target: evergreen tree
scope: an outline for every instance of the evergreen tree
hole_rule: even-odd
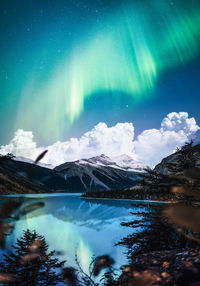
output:
[[[109,267],[108,271],[105,272],[100,280],[101,285],[100,283],[100,285],[107,286],[116,286],[117,284],[117,275],[114,268],[113,267]]]
[[[192,148],[193,141],[191,140],[190,142],[186,142],[184,146],[177,150],[177,160],[176,162],[172,162],[167,164],[168,170],[172,173],[176,173],[184,171],[191,168],[195,167],[196,164],[198,159],[195,155],[195,150],[196,149]]]
[[[20,285],[23,286],[31,286],[48,285],[52,286],[57,285],[58,282],[62,281],[62,277],[59,272],[60,268],[64,265],[65,261],[59,262],[57,258],[54,258],[55,251],[48,252],[48,246],[45,240],[44,236],[39,235],[35,230],[31,232],[28,228],[24,233],[22,237],[18,239],[16,245],[12,246],[15,251],[8,255],[4,255],[4,261],[0,265],[0,272],[14,275],[16,279],[11,284],[14,286]]]
[[[134,256],[138,254],[151,252],[152,251],[157,251],[183,248],[189,245],[189,241],[183,236],[180,233],[176,232],[176,227],[167,221],[163,214],[163,205],[155,205],[150,203],[148,204],[141,204],[140,206],[144,209],[139,212],[131,213],[134,215],[141,215],[141,219],[137,220],[133,219],[133,221],[121,223],[122,226],[130,227],[136,230],[134,233],[129,235],[121,240],[118,244],[126,246],[128,251],[128,256],[130,259],[134,259]],[[137,231],[140,227],[142,231]],[[193,243],[190,243],[190,246],[193,246]]]
[[[0,154],[0,163],[11,160],[12,159],[16,157],[11,153],[8,153],[5,155]]]
[[[149,169],[145,169],[146,173],[144,174],[140,174],[140,177],[143,178],[139,181],[138,182],[139,185],[143,186],[146,193],[151,192],[156,193],[157,191],[160,195],[163,191],[163,193],[170,194],[171,192],[171,187],[177,185],[175,186],[181,185],[186,183],[186,180],[182,179],[184,178],[173,177],[165,174],[157,173],[156,171]]]

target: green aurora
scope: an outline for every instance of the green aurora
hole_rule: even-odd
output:
[[[122,94],[119,100],[123,102],[123,94],[126,94],[134,99],[135,104],[142,102],[153,93],[158,77],[166,71],[180,67],[195,59],[199,55],[200,33],[200,5],[197,1],[195,6],[183,5],[178,1],[171,2],[156,0],[147,6],[143,1],[132,4],[128,3],[116,8],[111,15],[104,17],[102,25],[88,27],[88,32],[82,35],[77,43],[71,49],[67,49],[62,58],[56,55],[51,59],[52,65],[46,73],[38,73],[38,66],[32,67],[31,71],[23,81],[23,85],[18,87],[19,93],[17,102],[18,110],[16,118],[16,128],[21,125],[24,129],[32,130],[36,123],[40,134],[44,137],[51,138],[60,138],[65,131],[71,126],[84,110],[84,104],[85,100],[97,93],[105,93],[109,97],[109,92]],[[45,49],[48,50],[48,44]]]

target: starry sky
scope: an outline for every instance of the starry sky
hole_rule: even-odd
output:
[[[200,0],[76,0],[0,0],[0,140],[0,144],[5,144],[11,139],[13,132],[20,128],[34,133],[37,142],[44,144],[79,136],[100,122],[105,122],[109,127],[119,122],[133,122],[136,135],[145,129],[152,128],[158,128],[163,117],[170,112],[186,111],[199,122],[200,90],[199,80],[200,68]]]

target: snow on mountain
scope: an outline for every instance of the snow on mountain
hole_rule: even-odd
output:
[[[123,168],[127,170],[137,171],[140,172],[144,172],[144,168],[145,170],[148,166],[141,162],[135,160],[131,157],[125,154],[123,154],[119,156],[112,157],[112,159],[118,166]]]
[[[134,160],[130,157],[126,155],[119,156],[112,159],[102,154],[102,155],[90,158],[91,159],[84,159],[78,160],[74,162],[68,162],[56,167],[54,170],[59,173],[63,175],[69,188],[78,191],[91,191],[123,189],[133,186],[139,178],[140,173],[143,172],[146,166]],[[144,166],[144,168],[141,167]]]
[[[52,169],[52,166],[40,163],[37,165],[33,164],[33,160],[21,157],[16,157],[10,164],[15,162],[13,166],[17,173],[24,176],[30,176],[42,183],[47,187],[55,191],[66,192],[86,192],[90,191],[113,190],[125,189],[134,186],[140,177],[141,172],[144,172],[145,165],[133,159],[129,156],[124,154],[125,155],[118,156],[111,158],[102,154],[102,155],[87,159],[83,159],[72,162],[67,162]],[[34,166],[34,172],[32,171]]]
[[[119,155],[120,156],[111,157],[111,158],[103,154],[99,155],[101,156],[96,156],[88,159],[84,159],[78,160],[75,162],[82,165],[89,164],[90,164],[94,166],[109,166],[118,169],[126,170],[131,171],[144,172],[144,169],[147,168],[147,165],[135,160],[131,157],[125,154]]]

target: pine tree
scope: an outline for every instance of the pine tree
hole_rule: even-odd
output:
[[[155,205],[150,203],[148,204],[140,204],[140,208],[141,207],[145,208],[140,212],[130,213],[134,215],[140,215],[142,219],[121,223],[122,226],[129,227],[136,229],[141,228],[141,231],[135,231],[131,234],[124,238],[119,242],[117,244],[126,246],[128,251],[127,253],[129,258],[134,259],[135,255],[143,253],[147,253],[153,251],[157,251],[174,249],[179,248],[184,248],[188,242],[182,235],[175,231],[175,227],[170,223],[166,219],[163,215],[163,205]]]
[[[0,154],[0,163],[8,161],[16,157],[11,153],[8,153],[5,155]]]
[[[12,246],[15,251],[8,255],[4,255],[4,261],[0,265],[0,269],[1,273],[9,273],[15,276],[15,281],[11,283],[14,286],[20,285],[23,286],[31,286],[48,285],[52,286],[57,285],[58,282],[62,281],[62,277],[59,271],[63,265],[64,265],[65,261],[59,262],[57,258],[54,258],[55,251],[48,252],[48,246],[45,240],[44,236],[40,235],[35,231],[30,231],[29,229],[24,232],[22,238],[18,239],[16,245]]]
[[[168,163],[167,166],[170,173],[176,173],[184,171],[191,168],[195,167],[196,164],[198,159],[195,155],[195,152],[193,148],[192,147],[193,141],[191,140],[190,142],[186,142],[181,148],[177,150],[177,161],[175,162]]]
[[[105,272],[100,280],[101,284],[99,285],[108,286],[116,286],[117,284],[117,274],[114,269],[113,267],[109,267],[108,271]]]
[[[144,174],[140,174],[140,176],[142,179],[137,183],[143,187],[146,193],[151,192],[156,193],[157,191],[160,195],[161,193],[170,194],[171,192],[170,187],[174,186],[175,185],[179,185],[185,183],[185,181],[184,180],[174,176],[174,177],[165,174],[157,173],[156,171],[149,169],[145,169],[146,173]]]

